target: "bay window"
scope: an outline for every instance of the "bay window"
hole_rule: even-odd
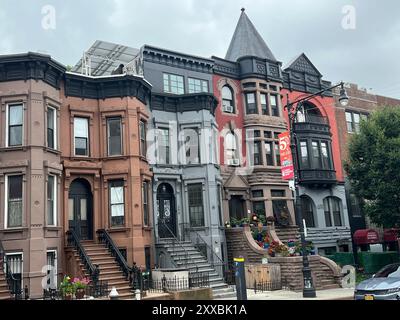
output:
[[[7,146],[18,146],[22,145],[23,135],[23,104],[14,104],[12,105],[8,105],[8,115],[7,120],[8,126],[7,133],[8,137],[7,142]]]

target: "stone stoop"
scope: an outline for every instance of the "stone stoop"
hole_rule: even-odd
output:
[[[119,299],[123,300],[126,299],[135,299],[134,293],[133,293],[128,281],[122,272],[114,257],[110,253],[107,248],[104,244],[95,243],[94,241],[82,241],[81,243],[90,259],[93,265],[99,265],[100,274],[99,276],[99,280],[106,281],[108,282],[108,289],[110,290],[115,287],[119,295]],[[86,277],[90,277],[87,269],[86,271],[83,263],[82,263],[78,254],[76,250],[74,250],[74,256],[79,265],[82,272]]]
[[[216,299],[223,298],[228,299],[232,299],[236,298],[236,294],[234,288],[225,283],[223,278],[208,261],[198,249],[193,245],[191,241],[180,241],[179,245],[175,245],[175,251],[173,247],[173,240],[166,239],[162,239],[159,244],[165,249],[173,260],[175,265],[179,267],[185,268],[187,267],[191,273],[196,273],[209,272],[209,277],[210,287],[212,290],[213,298]],[[187,257],[185,253],[185,252],[187,252]]]
[[[284,243],[285,244],[287,244],[288,240],[293,239],[300,241],[300,236],[299,227],[295,225],[293,226],[289,226],[285,227],[279,226],[275,226],[275,231],[280,241]]]
[[[7,300],[11,299],[11,296],[8,285],[3,269],[3,261],[1,258],[0,263],[0,300]]]

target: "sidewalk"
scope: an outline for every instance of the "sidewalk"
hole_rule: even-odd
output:
[[[334,289],[320,290],[316,292],[316,298],[303,298],[302,292],[297,292],[285,290],[281,290],[261,292],[254,293],[254,290],[248,289],[247,294],[248,300],[353,300],[354,289],[350,288],[351,289],[338,288],[340,289]]]

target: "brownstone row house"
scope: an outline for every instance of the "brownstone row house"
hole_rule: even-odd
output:
[[[27,53],[28,54],[0,56],[0,98],[1,102],[0,127],[0,250],[4,254],[1,263],[19,279],[21,287],[29,286],[31,298],[41,297],[43,290],[43,283],[58,282],[56,277],[77,267],[76,254],[67,250],[66,230],[73,230],[72,240],[76,237],[82,241],[92,261],[100,265],[102,270],[114,280],[111,285],[120,285],[124,293],[124,278],[105,248],[101,248],[93,241],[99,235],[98,230],[106,230],[101,236],[110,235],[130,266],[134,261],[139,265],[150,267],[151,263],[152,228],[150,192],[151,174],[144,154],[146,145],[140,143],[149,115],[147,109],[151,85],[142,78],[129,75],[116,75],[96,78],[68,73],[64,67],[46,55]],[[0,297],[7,294],[4,279],[0,279]]]
[[[342,162],[348,158],[348,143],[352,135],[358,133],[360,129],[360,124],[363,119],[367,119],[372,112],[384,106],[400,107],[400,100],[375,94],[364,88],[360,88],[357,84],[351,83],[346,83],[346,91],[350,100],[346,107],[341,106],[338,100],[339,95],[339,91],[334,91],[335,103],[335,115],[337,123],[340,151]],[[345,179],[345,186],[347,203],[349,218],[352,234],[358,230],[370,228],[376,229],[380,235],[380,240],[385,241],[384,230],[378,228],[370,223],[364,214],[362,208],[362,200],[357,197],[352,189],[347,177],[344,169]]]

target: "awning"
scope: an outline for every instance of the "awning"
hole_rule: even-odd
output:
[[[356,245],[369,244],[379,243],[379,237],[378,232],[372,229],[362,229],[356,231],[353,236],[354,242]]]
[[[399,234],[400,229],[395,228],[392,228],[388,229],[384,229],[384,242],[394,242],[398,240]]]

